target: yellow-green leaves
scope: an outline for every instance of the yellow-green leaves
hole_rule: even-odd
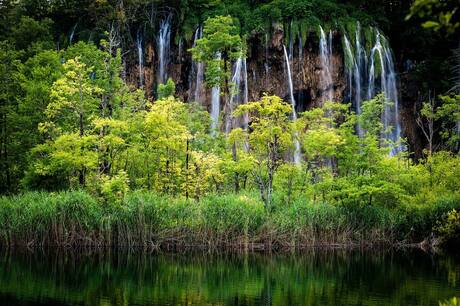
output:
[[[77,131],[84,132],[90,122],[89,118],[97,112],[99,104],[98,95],[102,93],[102,90],[91,82],[90,77],[92,69],[88,67],[77,58],[68,60],[63,66],[64,70],[64,75],[53,84],[51,91],[51,101],[48,105],[45,114],[50,122],[63,131],[73,132]],[[52,125],[46,124],[41,125],[45,128]]]
[[[276,159],[280,158],[284,152],[293,147],[293,131],[291,123],[290,115],[292,111],[292,107],[277,96],[270,96],[264,95],[260,101],[254,102],[239,106],[233,116],[241,116],[248,112],[250,119],[250,125],[251,133],[249,133],[248,140],[251,151],[261,158],[266,158],[272,153],[277,155]]]

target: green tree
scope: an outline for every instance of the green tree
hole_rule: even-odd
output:
[[[63,65],[64,71],[64,75],[54,83],[51,93],[52,100],[48,105],[45,113],[48,120],[40,124],[41,131],[47,133],[52,141],[76,141],[75,137],[67,137],[70,135],[77,135],[81,138],[82,142],[81,150],[89,147],[87,136],[92,117],[99,115],[99,111],[100,101],[97,96],[103,92],[100,88],[91,82],[90,75],[92,72],[92,68],[87,66],[77,58],[69,60]],[[92,165],[92,163],[86,163],[79,160],[74,162],[79,174],[79,182],[82,187],[85,183],[85,174]],[[85,155],[84,151],[81,156]]]
[[[151,107],[150,111],[146,114],[144,123],[145,149],[149,156],[147,161],[148,189],[152,187],[151,174],[155,174],[155,186],[157,190],[166,193],[176,193],[181,184],[181,174],[187,147],[187,140],[191,138],[191,135],[186,124],[187,108],[184,103],[173,98],[173,96],[166,99],[156,101]]]
[[[241,37],[238,32],[238,29],[230,16],[217,16],[212,18],[208,18],[204,23],[203,38],[197,40],[194,48],[190,49],[195,60],[206,64],[206,83],[208,87],[220,87],[225,102],[224,109],[225,121],[231,119],[231,107],[228,105],[231,87],[230,78],[232,67],[231,62],[243,56],[243,45]]]
[[[6,41],[1,41],[0,44],[0,193],[4,193],[16,189],[18,181],[20,177],[18,166],[16,162],[18,157],[17,153],[20,152],[19,140],[16,136],[16,132],[22,128],[18,124],[17,115],[16,111],[17,107],[17,97],[20,92],[20,86],[17,77],[20,65],[19,58],[20,54],[16,51],[12,45]]]
[[[17,50],[24,50],[23,58],[27,58],[44,50],[49,50],[54,48],[55,44],[53,40],[52,30],[53,22],[51,19],[47,18],[38,21],[28,16],[22,16],[18,23],[13,27],[12,27],[10,40],[14,42]]]
[[[440,97],[442,104],[437,110],[437,117],[443,119],[442,124],[443,129],[442,130],[441,135],[446,142],[447,146],[452,150],[458,152],[460,149],[460,95],[459,93],[453,94],[441,96]]]
[[[233,178],[232,183],[234,187],[234,191],[238,192],[241,188],[246,189],[247,182],[253,168],[254,159],[248,151],[248,143],[247,134],[242,128],[238,128],[231,131],[227,138],[227,149],[223,157],[223,169],[227,176]]]
[[[35,145],[45,140],[42,134],[38,133],[38,127],[39,123],[46,121],[45,111],[48,105],[51,101],[51,92],[53,84],[63,75],[63,68],[60,57],[58,52],[48,50],[39,53],[26,61],[21,67],[19,77],[21,88],[24,94],[23,96],[19,97],[18,106],[18,113],[21,126],[23,130],[20,136],[22,146],[24,150],[24,154]]]
[[[249,131],[243,131],[247,134],[248,144],[248,151],[252,156],[254,160],[254,164],[253,175],[259,188],[262,200],[263,200],[267,209],[271,209],[272,203],[273,185],[273,181],[276,170],[285,162],[284,158],[287,153],[292,152],[293,146],[293,127],[289,116],[292,111],[292,107],[277,96],[269,96],[265,95],[260,101],[254,102],[239,106],[234,113],[235,116],[240,116],[248,112],[250,119],[250,126]]]

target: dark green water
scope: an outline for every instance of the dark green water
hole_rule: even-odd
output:
[[[105,253],[70,253],[30,252],[0,253],[0,305],[199,305],[438,305],[438,301],[460,295],[460,258],[444,255],[432,255],[417,251],[403,252],[337,251],[310,251],[292,255],[272,255],[252,254],[248,255],[170,254],[146,254],[117,252]]]

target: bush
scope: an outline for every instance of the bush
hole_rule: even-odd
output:
[[[443,220],[438,222],[434,229],[439,235],[442,240],[442,242],[446,243],[460,239],[460,211],[454,209],[448,212],[446,216]]]

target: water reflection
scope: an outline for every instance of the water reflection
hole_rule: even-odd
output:
[[[277,255],[255,254],[243,255],[227,254],[223,255],[197,254],[160,254],[130,253],[117,251],[107,252],[3,252],[0,256],[0,305],[7,305],[437,305],[438,301],[460,294],[460,260],[454,257],[426,254],[421,251],[395,252],[325,251],[307,251],[301,254]]]

